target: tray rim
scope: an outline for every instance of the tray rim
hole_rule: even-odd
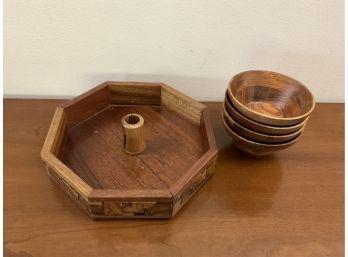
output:
[[[213,167],[213,171],[215,170],[215,164],[218,152],[212,125],[209,116],[207,107],[203,104],[198,102],[169,86],[163,83],[135,82],[107,81],[75,98],[60,105],[56,110],[53,116],[41,153],[41,158],[50,170],[50,175],[57,178],[58,182],[72,191],[72,195],[77,194],[76,198],[86,207],[90,217],[95,218],[99,217],[90,212],[91,206],[99,206],[109,202],[124,203],[144,204],[152,202],[159,203],[170,203],[172,207],[170,215],[163,215],[169,218],[174,216],[175,214],[200,187],[212,176],[213,172],[207,174],[208,167]],[[62,162],[56,156],[59,150],[63,135],[66,130],[79,123],[77,119],[69,122],[66,111],[72,110],[73,106],[77,104],[88,104],[88,99],[94,97],[101,99],[92,113],[89,113],[80,120],[86,120],[88,117],[110,105],[114,104],[108,95],[114,88],[119,86],[123,86],[129,90],[130,88],[137,89],[145,87],[152,94],[158,95],[160,102],[156,98],[146,99],[136,99],[137,105],[142,103],[149,105],[163,105],[170,110],[184,110],[182,116],[201,128],[205,133],[201,134],[204,143],[202,145],[204,153],[188,171],[177,181],[173,185],[166,189],[154,190],[149,189],[139,190],[95,189],[90,186],[81,178]],[[182,198],[183,193],[187,195],[184,202]],[[108,218],[101,215],[101,219]],[[154,104],[148,104],[149,101]]]

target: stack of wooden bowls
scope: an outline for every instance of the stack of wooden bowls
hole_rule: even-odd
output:
[[[252,155],[261,156],[270,154],[275,151],[287,148],[297,142],[300,136],[303,131],[309,115],[313,111],[315,104],[313,96],[309,90],[301,83],[294,79],[279,73],[267,71],[258,71],[254,70],[240,73],[233,77],[229,84],[225,97],[222,111],[225,130],[233,139],[236,145],[239,149]]]

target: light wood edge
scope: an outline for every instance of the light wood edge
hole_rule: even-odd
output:
[[[211,149],[213,149],[217,150],[217,147],[214,132],[210,117],[208,108],[204,108],[202,111],[201,124],[200,126],[201,130],[201,135],[203,139],[203,146],[205,151],[207,151]]]
[[[154,82],[139,82],[121,81],[107,81],[102,84],[106,84],[110,86],[156,86],[161,87],[162,85],[162,83]]]
[[[176,196],[183,188],[187,184],[206,166],[208,166],[211,161],[217,157],[217,155],[218,151],[216,149],[212,149],[207,152],[190,168],[188,172],[187,172],[169,188],[170,191],[173,196]]]
[[[73,188],[60,176],[49,166],[46,163],[47,172],[49,177],[53,180],[59,188],[67,194],[84,212],[90,216],[90,207],[88,202],[86,198],[84,198],[82,194],[77,192],[74,188]]]
[[[173,217],[171,215],[159,213],[160,214],[155,214],[147,216],[148,215],[135,216],[131,214],[127,215],[109,215],[111,216],[105,215],[96,215],[89,213],[88,212],[88,216],[95,221],[99,221],[116,220],[131,220],[129,219],[136,220],[152,220],[156,219],[161,220],[167,220],[171,218]]]
[[[206,106],[187,96],[171,87],[167,85],[162,83],[161,86],[161,104],[170,110],[174,111],[174,112],[190,121],[196,125],[200,125],[201,115],[202,111]]]
[[[70,186],[76,190],[84,199],[87,199],[89,194],[93,189],[87,184],[70,169],[55,156],[54,153],[57,153],[57,149],[63,137],[64,132],[65,120],[64,111],[62,107],[58,107],[55,112],[42,149],[41,153],[41,157],[44,163],[45,163],[60,177]]]
[[[48,131],[44,143],[41,153],[42,157],[47,155],[49,152],[51,155],[52,151],[56,150],[58,142],[62,141],[62,136],[64,132],[63,129],[66,122],[64,119],[65,119],[64,112],[63,108],[60,107],[56,108],[56,109],[54,114]],[[57,133],[59,134],[61,135],[57,135]]]
[[[174,216],[185,204],[207,181],[211,178],[215,171],[215,167],[216,163],[218,150],[216,149],[211,149],[203,155],[192,167],[189,171],[182,176],[176,183],[169,188],[170,191],[173,196],[173,211],[172,215]]]
[[[92,189],[88,197],[89,202],[114,201],[152,201],[171,202],[172,196],[169,190],[163,189],[141,190],[143,189],[137,190],[130,190],[124,191],[126,190],[108,189]]]

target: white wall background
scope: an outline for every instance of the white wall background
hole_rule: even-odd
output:
[[[10,97],[18,96],[35,97],[68,97],[77,95],[106,80],[153,81],[164,82],[199,100],[222,100],[229,79],[238,72],[250,69],[267,69],[281,72],[297,78],[310,88],[318,102],[344,102],[344,2],[340,0],[232,0],[228,1],[216,0],[181,1],[177,0],[122,1],[110,0],[4,0],[4,95]]]

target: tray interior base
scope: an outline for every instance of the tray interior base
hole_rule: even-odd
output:
[[[62,151],[59,158],[80,177],[94,189],[165,189],[177,181],[204,153],[199,127],[180,117],[174,112],[169,110],[163,106],[135,106],[111,105],[95,115],[71,128],[67,133]],[[144,133],[147,147],[144,153],[136,156],[127,155],[122,149],[123,145],[123,133],[121,123],[122,117],[131,113],[136,113],[142,115],[145,121]]]

